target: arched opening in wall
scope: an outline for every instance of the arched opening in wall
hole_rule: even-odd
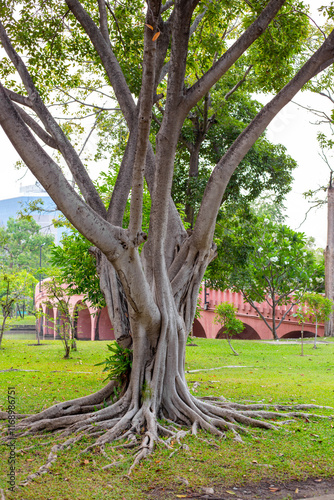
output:
[[[98,329],[99,333],[99,340],[115,340],[114,332],[108,313],[106,306],[101,311],[101,313],[99,319]]]
[[[257,340],[261,339],[261,338],[256,331],[256,330],[249,325],[243,323],[244,327],[244,330],[240,333],[232,336],[230,337],[236,339],[249,340]],[[225,338],[224,328],[221,328],[217,334],[215,338],[219,339]]]
[[[297,339],[301,338],[301,331],[299,330],[297,331],[292,331],[279,338],[281,339]],[[314,337],[315,335],[316,334],[308,331],[304,331],[303,337],[306,338]]]
[[[45,328],[44,337],[47,338],[54,338],[54,314],[53,307],[51,306],[47,306],[45,312]]]
[[[78,302],[75,307],[74,312],[74,338],[81,340],[91,340],[91,316],[89,310],[86,305],[82,302]]]
[[[207,338],[205,331],[203,327],[200,322],[196,319],[194,319],[192,330],[192,335],[195,337],[203,338]]]

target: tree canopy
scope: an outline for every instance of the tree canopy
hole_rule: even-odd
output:
[[[286,225],[272,221],[264,215],[257,216],[253,213],[244,213],[240,210],[232,215],[230,222],[230,229],[221,228],[220,239],[216,239],[218,250],[218,257],[210,266],[207,273],[210,284],[215,288],[222,289],[229,288],[242,293],[245,300],[251,304],[261,317],[271,331],[275,339],[278,339],[277,330],[282,322],[293,306],[301,301],[305,292],[315,290],[320,291],[324,290],[324,261],[308,248],[306,236],[302,233],[294,231]],[[261,308],[257,304],[265,301],[271,309],[272,325],[267,319]],[[288,305],[279,322],[276,318],[276,310],[279,305]]]

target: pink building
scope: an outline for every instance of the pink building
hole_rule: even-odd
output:
[[[229,291],[230,290],[219,291],[203,288],[200,297],[200,303],[202,307],[201,318],[194,321],[193,332],[194,336],[209,338],[218,338],[221,328],[213,322],[215,314],[214,311],[215,306],[223,302],[228,302],[233,304],[237,309],[237,317],[243,322],[245,329],[238,335],[234,338],[247,339],[272,339],[272,333],[255,309],[251,307],[249,303],[244,302],[242,294]],[[294,306],[284,319],[277,332],[278,338],[299,338],[301,334],[301,327],[298,323],[293,315],[298,307]],[[272,309],[268,306],[267,302],[260,303],[255,304],[272,327]],[[304,326],[304,337],[315,336],[315,325],[307,322]],[[289,305],[276,307],[276,325],[280,321],[282,317],[289,307]],[[318,336],[324,336],[324,323],[318,326]]]
[[[218,291],[203,288],[199,298],[202,307],[201,318],[194,321],[193,330],[194,337],[217,338],[221,333],[221,328],[213,322],[215,314],[214,309],[217,304],[224,302],[232,302],[237,309],[237,317],[243,322],[245,329],[236,337],[243,339],[272,339],[271,331],[257,313],[249,304],[244,302],[241,294],[228,291]],[[115,339],[112,325],[105,307],[99,312],[88,302],[84,303],[82,295],[69,296],[69,307],[75,326],[75,336],[80,340],[111,340]],[[35,293],[35,307],[44,313],[39,321],[38,327],[44,338],[59,338],[59,329],[63,321],[57,307],[48,305],[46,301],[47,297],[43,291],[39,291],[38,284]],[[296,306],[288,314],[277,331],[279,338],[299,338],[301,333],[301,327],[293,316]],[[272,324],[271,310],[266,302],[258,305],[262,314],[266,317],[268,323]],[[315,336],[315,325],[307,322],[304,326],[304,336]],[[288,306],[277,307],[276,322],[281,319]],[[320,324],[318,328],[318,336],[324,336],[324,325]]]

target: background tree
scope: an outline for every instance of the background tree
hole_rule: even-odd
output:
[[[215,313],[214,324],[220,324],[223,330],[223,334],[225,334],[230,347],[234,355],[239,355],[233,347],[232,348],[230,337],[240,333],[244,330],[244,326],[242,322],[236,316],[237,309],[231,304],[226,302],[219,304],[215,307]]]
[[[303,302],[306,306],[308,310],[308,315],[311,322],[315,323],[315,332],[314,343],[313,348],[317,348],[317,331],[319,322],[325,322],[329,317],[333,309],[333,301],[327,298],[320,294],[314,292],[312,293],[306,293],[303,297]]]
[[[301,301],[301,303],[299,304],[297,309],[293,316],[297,318],[298,324],[302,325],[301,326],[301,356],[304,356],[304,326],[306,322],[310,321],[310,318],[309,311],[305,304]]]
[[[308,249],[305,235],[294,231],[285,225],[273,222],[263,216],[259,216],[249,213],[248,219],[240,218],[236,212],[234,218],[233,229],[226,231],[221,240],[217,241],[218,249],[218,259],[212,263],[207,273],[211,286],[222,290],[228,288],[241,292],[244,298],[258,313],[272,333],[274,339],[278,340],[277,330],[293,307],[299,303],[306,290],[322,290],[324,286],[324,270],[323,263],[317,261],[313,252]],[[272,325],[268,320],[256,303],[267,302],[271,310]],[[277,320],[277,306],[285,305],[286,309],[281,318]]]
[[[54,269],[51,277],[43,281],[42,288],[42,292],[47,296],[45,303],[50,307],[56,307],[58,313],[56,323],[57,331],[62,341],[64,349],[64,359],[68,359],[70,354],[70,350],[77,350],[77,347],[75,337],[75,327],[74,323],[75,319],[70,307],[70,303],[71,293],[68,294],[67,287],[63,285],[62,281],[59,277],[56,269]]]
[[[0,272],[0,300],[2,313],[2,317],[0,335],[0,347],[2,341],[3,335],[6,328],[10,324],[10,319],[14,311],[13,309],[15,305],[32,297],[34,292],[34,288],[37,282],[33,275],[24,270],[20,271],[3,270],[1,267]]]
[[[0,227],[0,264],[10,269],[26,270],[39,279],[40,255],[40,246],[43,245],[43,268],[48,268],[51,251],[51,246],[54,240],[53,235],[42,233],[39,225],[33,219],[21,218],[19,219],[9,218],[7,222],[7,227]]]
[[[190,394],[185,378],[184,361],[186,340],[194,318],[198,291],[206,268],[216,254],[213,238],[217,217],[226,188],[237,167],[273,118],[308,81],[333,63],[334,33],[330,34],[295,74],[289,62],[293,59],[298,62],[299,34],[308,30],[304,7],[299,1],[286,4],[285,0],[271,0],[264,5],[260,1],[203,4],[197,0],[178,0],[162,3],[158,0],[148,0],[146,7],[142,2],[123,2],[115,7],[117,20],[104,1],[56,0],[41,4],[30,0],[12,0],[0,5],[0,41],[7,55],[0,67],[3,83],[0,87],[0,124],[25,163],[54,200],[57,206],[84,237],[94,245],[100,281],[117,341],[124,347],[133,346],[133,361],[128,388],[116,403],[88,415],[84,413],[87,405],[102,404],[111,389],[109,384],[105,390],[72,403],[59,404],[25,420],[20,425],[21,430],[33,425],[35,432],[44,427],[47,420],[50,431],[65,425],[63,415],[74,432],[84,425],[87,432],[108,429],[95,443],[102,446],[119,436],[133,439],[144,428],[144,435],[133,465],[152,451],[160,435],[173,434],[159,418],[165,418],[191,427],[195,434],[198,426],[219,436],[228,429],[237,434],[246,414],[227,403],[225,408],[195,398]],[[171,197],[176,152],[182,127],[190,113],[227,74],[243,55],[262,72],[263,88],[271,73],[267,67],[277,72],[277,93],[270,102],[259,111],[215,165],[206,186],[193,229],[187,232]],[[56,87],[75,92],[75,97],[95,86],[99,90],[115,96],[128,130],[124,153],[113,192],[107,208],[88,174],[72,133],[75,128],[71,122],[61,128],[52,113]],[[150,193],[151,208],[148,234],[142,231],[144,176]],[[205,31],[211,16],[217,22],[215,33],[218,42],[214,51],[205,49],[212,33]],[[157,134],[151,134],[151,117],[161,100],[163,113]],[[226,28],[224,14],[236,21],[225,45],[218,41]],[[64,159],[73,179],[69,182],[62,171],[59,158]],[[193,22],[203,26],[202,36],[191,37]],[[124,214],[130,195],[130,215],[128,225],[124,224]],[[273,426],[269,423],[248,418],[249,425]],[[197,60],[202,64],[202,74],[192,70]],[[122,13],[122,26],[117,22]]]

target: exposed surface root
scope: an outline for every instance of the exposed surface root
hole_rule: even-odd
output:
[[[231,431],[235,441],[242,443],[241,434],[247,434],[252,427],[277,430],[284,423],[291,422],[291,418],[299,417],[308,421],[312,418],[332,418],[303,412],[312,408],[329,410],[333,408],[313,405],[302,405],[244,404],[232,403],[221,398],[207,398],[198,399],[191,395],[182,381],[176,380],[175,389],[168,400],[164,402],[158,415],[154,410],[154,400],[150,397],[139,405],[133,395],[130,387],[117,402],[111,404],[109,399],[115,385],[110,383],[102,390],[91,396],[58,404],[36,415],[27,417],[16,425],[19,436],[38,435],[45,430],[56,434],[58,442],[64,439],[63,443],[53,445],[46,462],[35,472],[27,477],[22,486],[26,485],[35,478],[47,472],[55,461],[58,453],[79,441],[84,437],[95,438],[93,443],[80,452],[78,457],[97,448],[109,463],[101,469],[106,470],[120,465],[124,457],[120,454],[118,458],[110,457],[105,450],[105,444],[112,444],[112,450],[134,449],[134,458],[128,472],[129,476],[138,463],[152,453],[157,443],[172,451],[170,457],[183,448],[189,449],[181,440],[188,434],[197,435],[199,429],[205,430],[221,439],[226,439],[226,431]],[[209,445],[218,448],[217,443],[213,440],[208,440],[198,437]],[[90,407],[94,404],[102,405],[87,413],[81,409]],[[35,446],[20,449],[17,453],[25,453]],[[4,434],[3,441],[9,438]],[[42,443],[43,446],[50,443]],[[275,426],[273,420],[277,421]]]

